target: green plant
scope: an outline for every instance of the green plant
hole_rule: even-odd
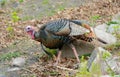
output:
[[[49,0],[43,0],[42,3],[42,4],[47,5],[45,4],[49,4]]]
[[[5,5],[7,1],[5,0],[1,0],[0,3],[1,6],[4,6]]]
[[[56,49],[53,49],[45,48],[47,52],[49,52],[50,53],[52,57],[57,54],[57,53]]]
[[[118,24],[118,22],[114,21],[110,21],[106,24],[109,25],[114,24]]]
[[[108,52],[103,52],[102,57],[104,60],[111,56],[112,55]]]
[[[95,21],[101,18],[100,17],[99,15],[95,15],[90,18],[94,21]]]
[[[19,0],[20,3],[24,2],[24,0]]]
[[[14,10],[11,14],[12,20],[14,22],[18,22],[20,19],[20,17],[19,17],[17,12],[15,11]]]
[[[57,11],[63,11],[65,8],[66,7],[62,5],[58,5],[57,7]]]
[[[90,17],[91,22],[91,26],[94,26],[97,20],[101,18],[101,16],[99,15],[95,15]]]
[[[12,38],[14,34],[14,30],[12,26],[9,25],[6,29],[8,32],[9,37],[11,37]]]
[[[87,59],[86,61],[84,56],[82,56],[81,59],[80,67],[79,72],[78,71],[75,77],[99,77],[101,75],[101,71],[100,66],[99,64],[92,63],[92,65],[90,71],[88,71],[87,64]]]
[[[0,61],[11,60],[13,58],[19,57],[22,53],[20,52],[7,52],[9,53],[0,54]]]
[[[115,24],[117,25],[113,26],[113,28],[115,32],[116,35],[119,34],[118,31],[120,28],[120,24]]]

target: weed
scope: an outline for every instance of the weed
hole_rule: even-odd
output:
[[[100,17],[99,15],[95,15],[90,18],[94,21],[95,21],[101,18]]]
[[[12,26],[9,25],[6,29],[8,32],[9,37],[12,38],[14,34],[14,30]]]
[[[13,11],[11,15],[13,23],[14,22],[18,22],[20,19],[20,17],[19,17],[17,12],[15,11]]]
[[[5,0],[1,0],[0,3],[1,6],[4,6],[5,5],[7,1]]]
[[[22,53],[18,52],[7,52],[9,53],[0,54],[0,61],[11,60],[13,58],[19,57]]]
[[[19,0],[20,3],[24,2],[24,0]]]
[[[57,11],[63,11],[65,8],[66,7],[62,5],[58,5],[60,6],[57,6]]]
[[[43,0],[42,3],[42,4],[47,5],[45,4],[49,4],[49,0]]]
[[[81,62],[79,71],[76,75],[76,77],[99,77],[101,74],[100,65],[93,63],[92,62],[92,66],[90,70],[91,71],[88,71],[87,64],[87,59],[86,61],[83,55],[81,58]]]
[[[108,52],[104,52],[102,55],[103,60],[104,60],[111,56],[112,55]]]
[[[94,26],[96,21],[102,17],[98,15],[94,15],[93,17],[92,15],[90,19],[92,23],[91,22],[91,26]]]
[[[106,24],[109,25],[114,24],[118,24],[118,22],[114,21],[110,21]]]
[[[120,24],[115,24],[117,25],[113,26],[113,28],[115,32],[116,35],[120,34],[118,32],[118,31],[120,28]]]

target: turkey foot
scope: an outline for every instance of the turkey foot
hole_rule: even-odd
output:
[[[62,53],[60,49],[58,52],[56,63],[55,62],[54,66],[57,66],[60,61],[61,53]]]

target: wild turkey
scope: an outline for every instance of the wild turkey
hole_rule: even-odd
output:
[[[58,19],[60,20],[56,20],[49,22],[41,27],[39,30],[40,31],[35,31],[31,26],[27,26],[26,29],[27,33],[31,36],[32,39],[37,41],[41,42],[41,44],[48,48],[53,49],[57,49],[59,50],[56,62],[56,66],[60,60],[61,53],[61,49],[63,46],[64,45],[69,45],[72,49],[78,62],[80,62],[76,49],[72,43],[74,41],[78,39],[81,39],[87,41],[88,38],[89,40],[88,39],[89,43],[94,38],[94,34],[93,33],[88,25],[78,20],[74,20],[62,19]],[[45,53],[49,54],[48,52]]]

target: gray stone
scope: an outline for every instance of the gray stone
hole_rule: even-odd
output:
[[[22,68],[16,67],[11,67],[13,68],[8,68],[7,72],[16,71],[20,70]]]
[[[81,56],[87,54],[89,54],[94,50],[94,46],[92,44],[82,41],[76,41],[72,44],[76,47],[76,49],[80,57]],[[75,57],[75,56],[72,50],[69,46],[65,45],[64,44],[62,51],[62,57]]]
[[[115,38],[112,34],[102,31],[103,30],[99,30],[95,28],[94,29],[92,28],[96,35],[96,37],[102,40],[108,44],[112,44],[116,43],[117,40],[116,37]]]
[[[117,40],[116,37],[115,38],[112,34],[102,31],[103,30],[99,30],[95,28],[94,27],[95,33],[97,37],[98,38],[102,40],[108,44],[103,44],[103,43],[97,40],[94,40],[94,42],[90,43],[79,40],[80,41],[76,41],[73,43],[76,48],[77,51],[79,55],[80,56],[92,53],[93,49],[94,51],[95,46],[102,46],[102,47],[112,44],[116,43]],[[66,46],[63,46],[62,52],[63,50],[62,55],[64,57],[75,57],[73,52],[71,48],[69,46],[65,45]]]
[[[108,25],[104,23],[104,24],[99,25],[95,27],[96,29],[101,30],[105,32],[107,31],[107,29]]]
[[[25,58],[21,57],[18,57],[14,59],[13,60],[11,64],[11,65],[20,67],[25,65],[25,61],[26,62]]]
[[[108,51],[102,48],[103,47],[99,47],[95,49],[92,53],[88,61],[88,68],[91,72],[92,63],[99,64],[100,64],[102,71],[105,75],[106,73],[107,75],[109,67],[113,70],[111,71],[113,71],[117,74],[120,74],[120,67],[119,69],[120,64],[119,63],[116,59],[116,57],[112,56],[112,54]],[[110,55],[108,56],[107,57],[103,59],[103,55],[107,53],[108,54]],[[100,56],[101,56],[101,57],[100,58]]]
[[[0,77],[8,77],[6,75],[2,74],[0,74]]]

